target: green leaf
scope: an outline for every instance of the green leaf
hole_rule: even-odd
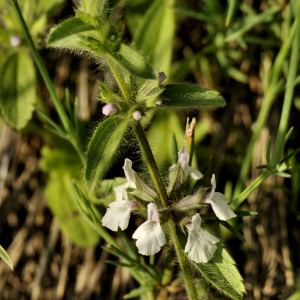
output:
[[[174,1],[167,1],[155,0],[151,6],[147,11],[136,33],[134,41],[135,45],[145,53],[153,67],[157,68],[158,67],[167,74],[169,73],[172,55],[174,32],[174,13],[172,7]]]
[[[137,189],[142,193],[142,198],[143,200],[153,202],[158,196],[156,192],[140,177],[138,173],[135,172],[135,181]]]
[[[257,212],[245,211],[234,211],[234,212],[238,217],[251,216],[259,214]]]
[[[151,285],[144,285],[146,286],[142,286],[133,290],[129,293],[123,296],[124,299],[130,299],[138,297],[143,294],[147,292],[152,290],[153,288],[153,286]]]
[[[280,163],[281,164],[288,161],[289,160],[294,156],[300,151],[300,148],[299,148],[295,150],[288,155],[283,159],[282,160]]]
[[[240,3],[239,2],[241,1],[237,0],[229,0],[229,5],[227,14],[226,19],[226,26],[228,26],[231,22],[236,11]]]
[[[217,249],[213,257],[209,262],[205,263],[196,263],[188,257],[185,252],[187,258],[204,277],[207,280],[216,288],[231,298],[236,300],[240,300],[244,298],[245,288],[242,277],[236,267],[235,262],[226,250],[222,247],[221,243],[217,243]]]
[[[230,231],[238,238],[243,242],[246,242],[246,240],[241,233],[231,226],[228,222],[225,221],[221,221],[220,219],[220,223]]]
[[[135,265],[131,264],[128,264],[117,261],[107,260],[105,260],[105,262],[113,265],[118,266],[124,267],[131,268]]]
[[[173,165],[177,163],[178,161],[178,150],[176,138],[175,133],[173,133],[172,144],[172,163]]]
[[[8,122],[17,129],[21,129],[25,127],[30,119],[31,119],[34,108],[34,104],[36,101],[36,80],[34,67],[31,59],[25,52],[19,52],[8,56],[2,67],[0,78],[0,104],[1,110]]]
[[[291,175],[287,173],[281,172],[277,172],[279,173],[274,173],[277,175],[281,177],[287,178],[291,178]]]
[[[165,89],[160,96],[163,100],[163,105],[171,107],[194,108],[198,108],[202,107],[211,108],[222,107],[226,105],[225,101],[218,91],[208,89],[204,89],[197,85],[187,84],[168,84],[164,86]]]
[[[106,0],[82,0],[84,10],[90,15],[93,16],[98,16],[100,17],[103,12],[103,10],[105,6]]]
[[[136,76],[143,78],[155,79],[157,77],[156,76],[151,66],[144,60],[143,56],[136,51],[129,47],[122,43],[117,51],[113,51],[107,55],[109,55],[116,62],[122,67],[128,71],[133,75]]]
[[[65,150],[51,150],[47,147],[43,147],[42,152],[42,158],[40,162],[40,166],[43,171],[49,173],[49,177],[45,190],[46,200],[49,208],[58,221],[61,231],[67,236],[76,244],[83,247],[92,247],[98,244],[100,238],[98,233],[94,230],[81,214],[77,206],[73,200],[76,196],[72,183],[72,180],[76,180],[77,184],[83,186],[84,182],[81,180],[82,176],[81,172],[82,168],[79,160],[76,154]]]
[[[85,180],[87,181],[88,187],[92,190],[94,189],[97,183],[103,176],[111,164],[112,159],[121,141],[126,129],[129,120],[116,117],[110,117],[100,124],[96,130],[90,142],[87,153],[87,161],[85,173]]]
[[[47,39],[47,47],[52,46],[58,41],[75,34],[93,30],[96,28],[91,24],[87,24],[84,22],[79,18],[73,18],[66,21],[65,21],[52,29],[51,30],[49,35]]]
[[[5,262],[5,263],[9,265],[9,266],[13,271],[13,265],[12,261],[10,257],[4,248],[0,245],[0,256]]]

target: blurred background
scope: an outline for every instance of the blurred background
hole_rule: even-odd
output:
[[[154,66],[167,74],[169,82],[185,82],[220,91],[227,103],[226,107],[218,110],[197,112],[163,111],[159,114],[148,116],[147,131],[156,158],[163,175],[172,163],[172,137],[175,133],[179,149],[184,143],[184,132],[187,117],[196,117],[194,166],[201,170],[209,158],[210,162],[203,185],[209,187],[212,172],[216,175],[218,190],[232,199],[263,172],[255,167],[266,164],[265,151],[268,137],[271,137],[271,153],[276,138],[281,112],[290,52],[274,65],[288,39],[293,17],[290,1],[239,0],[228,25],[228,2],[219,0],[183,1],[160,0],[168,7],[155,17],[160,24],[160,30],[146,49],[140,49]],[[35,65],[21,29],[8,1],[0,0],[0,79],[3,83],[8,75],[13,76],[12,89],[19,80],[27,87],[25,94],[16,96],[32,103],[32,109],[23,111],[21,103],[17,105],[20,115],[12,116],[6,113],[5,104],[1,104],[0,131],[0,243],[9,253],[14,264],[14,273],[0,260],[0,299],[120,299],[136,286],[127,269],[106,264],[104,260],[116,258],[101,249],[103,242],[97,232],[88,225],[72,200],[71,180],[83,181],[82,166],[73,148],[65,141],[54,135],[44,127],[45,121],[34,112],[34,105],[43,111],[55,121],[59,121],[46,87]],[[292,161],[292,178],[270,176],[244,203],[241,209],[257,212],[255,216],[234,220],[230,223],[242,233],[247,242],[243,243],[224,227],[220,227],[221,235],[245,280],[247,294],[244,299],[300,299],[300,206],[299,201],[300,159],[297,155]],[[73,15],[74,2],[66,0],[26,0],[19,3],[31,33],[61,99],[68,87],[72,101],[78,97],[78,116],[84,149],[97,124],[103,119],[102,110],[103,105],[99,100],[99,80],[113,87],[112,77],[99,62],[82,54],[45,48],[45,37],[52,26]],[[138,32],[157,1],[145,0],[117,1],[116,18],[121,17],[125,42],[139,45]],[[142,168],[138,146],[124,142],[125,155],[118,157],[106,178],[124,177],[122,166],[125,156],[133,160],[135,170]],[[286,153],[300,147],[298,134],[300,109],[299,77],[297,82],[289,127],[295,127],[286,146]],[[224,295],[219,294],[201,281],[204,299],[225,299]],[[183,289],[179,285],[171,291],[168,299],[175,299]],[[9,63],[18,59],[18,67],[8,69]],[[163,260],[163,252],[156,255],[157,261]],[[136,218],[136,225],[142,221]],[[133,223],[129,231],[136,227]],[[158,50],[162,54],[157,58]]]

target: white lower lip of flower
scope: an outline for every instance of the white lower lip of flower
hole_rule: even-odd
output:
[[[137,240],[136,245],[138,249],[138,252],[143,255],[153,255],[159,252],[160,251],[162,246],[166,244],[166,241],[165,236],[160,224],[159,223],[154,221],[149,220],[145,222],[140,226],[138,228],[134,233],[132,237]]]
[[[215,237],[201,228],[201,218],[199,214],[193,216],[191,225],[187,227],[189,231],[188,239],[184,251],[188,253],[188,257],[197,263],[207,263],[213,256],[218,247],[215,244],[219,243],[219,239]]]
[[[236,215],[232,210],[228,204],[225,202],[229,199],[226,196],[221,193],[217,192],[215,192],[213,197],[209,202],[211,205],[213,210],[218,218],[219,219],[225,221],[232,218],[236,217]]]
[[[117,231],[119,226],[121,230],[125,230],[128,227],[131,211],[130,207],[127,205],[126,201],[122,200],[123,201],[116,201],[110,204],[109,203],[109,207],[106,212],[101,221],[103,226],[107,227],[108,228],[113,231]]]

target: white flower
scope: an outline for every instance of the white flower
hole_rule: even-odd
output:
[[[201,172],[196,169],[193,168],[189,166],[188,167],[189,155],[188,151],[185,146],[183,146],[178,154],[178,161],[180,164],[184,172],[186,177],[190,175],[196,180],[198,180],[202,178],[203,176]],[[170,167],[172,168],[176,166],[177,165],[174,165]]]
[[[185,248],[185,252],[187,252],[189,257],[190,258],[197,263],[207,263],[213,256],[217,248],[215,244],[219,242],[219,239],[209,233],[201,228],[201,218],[198,213],[192,217],[191,223],[186,225],[189,231],[188,239]]]
[[[160,224],[160,220],[159,215],[156,204],[150,202],[147,207],[148,211],[148,220],[138,227],[138,228],[134,233],[132,237],[137,240],[136,245],[139,251],[138,252],[143,255],[153,255],[160,251],[162,246],[166,244],[165,236]]]
[[[132,168],[132,161],[126,158],[125,161],[123,168],[125,173],[125,176],[127,180],[128,181],[123,184],[114,188],[114,190],[116,194],[116,200],[119,201],[123,199],[123,190],[128,188],[132,188],[136,189],[134,170]]]
[[[117,231],[119,226],[121,230],[125,230],[128,227],[131,211],[136,210],[140,208],[139,204],[135,202],[129,200],[126,190],[124,188],[123,193],[125,200],[116,201],[109,204],[109,207],[106,212],[101,221],[102,221],[102,225],[112,230],[113,231]]]
[[[203,202],[211,204],[213,210],[218,218],[219,219],[225,221],[231,218],[236,217],[236,215],[229,206],[226,202],[230,200],[226,196],[221,193],[217,192],[215,192],[216,186],[216,184],[215,176],[213,173],[211,181],[212,187],[210,194],[208,194],[204,197]]]

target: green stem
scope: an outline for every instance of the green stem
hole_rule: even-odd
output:
[[[151,176],[154,182],[156,188],[160,196],[160,198],[165,208],[170,206],[168,197],[167,192],[160,174],[155,160],[149,144],[146,135],[142,126],[139,121],[133,121],[132,126],[138,141],[144,157],[149,170]]]
[[[106,61],[113,75],[116,80],[119,87],[127,103],[130,103],[132,100],[132,98],[129,91],[126,86],[122,77],[118,71],[112,59],[112,58],[107,55],[106,56]]]
[[[25,36],[33,55],[37,65],[45,83],[50,94],[53,100],[55,107],[63,125],[66,130],[68,129],[68,118],[66,114],[62,104],[59,98],[58,97],[54,87],[47,71],[40,55],[32,39],[27,26],[21,12],[17,1],[10,0],[11,5],[12,4],[21,26],[24,32]]]
[[[195,287],[195,285],[191,277],[192,272],[191,271],[190,264],[186,263],[180,243],[176,232],[175,222],[171,219],[169,221],[169,226],[172,239],[174,243],[174,247],[176,252],[180,267],[181,270],[183,275],[189,300],[197,300],[197,293]]]
[[[253,191],[259,187],[259,185],[272,173],[268,170],[266,170],[247,187],[238,197],[234,199],[230,206],[233,210],[237,209],[242,203]]]
[[[276,141],[272,157],[270,163],[270,167],[271,171],[280,161],[285,143],[285,137],[287,130],[290,112],[293,98],[294,90],[294,83],[296,78],[297,72],[298,63],[299,47],[300,31],[300,27],[299,16],[296,20],[297,25],[293,40],[292,47],[290,62],[289,70],[286,89],[281,117]]]
[[[237,197],[241,192],[243,188],[245,180],[249,172],[251,164],[253,150],[255,143],[258,138],[263,127],[266,121],[273,103],[281,88],[280,79],[281,70],[284,63],[292,42],[295,34],[296,26],[296,20],[290,30],[289,35],[282,46],[275,60],[272,70],[271,78],[269,82],[266,82],[267,87],[266,88],[265,95],[261,109],[256,123],[255,130],[248,145],[246,154],[242,165],[241,172],[234,190],[233,197]]]
[[[144,157],[157,190],[159,193],[162,202],[165,207],[170,207],[168,196],[157,166],[145,133],[143,128],[139,122],[133,122],[132,126],[141,148]],[[183,274],[187,292],[188,296],[190,300],[197,300],[197,295],[193,281],[191,277],[191,272],[189,264],[185,262],[180,243],[177,236],[174,220],[169,219],[169,224],[171,235],[179,262],[181,270]]]

